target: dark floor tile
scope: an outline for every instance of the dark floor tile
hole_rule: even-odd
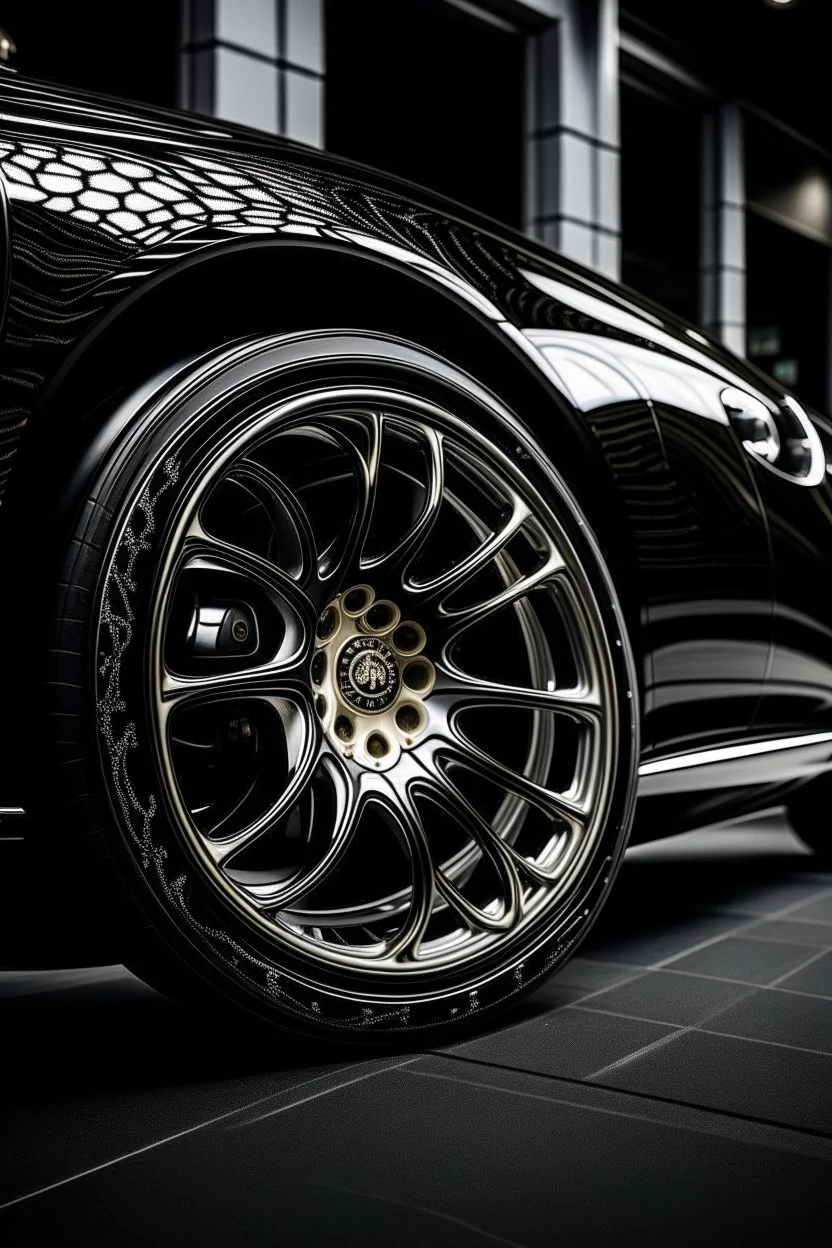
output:
[[[762,985],[768,984],[806,960],[816,950],[812,947],[736,936],[719,941],[670,963],[668,968]]]
[[[24,980],[16,982],[16,997],[3,1001],[0,1016],[5,1077],[0,1105],[0,1202],[25,1188],[55,1181],[65,1174],[101,1164],[107,1158],[137,1149],[253,1102],[282,1095],[286,1090],[378,1059],[363,1053],[257,1031],[239,1015],[180,1008],[125,975],[91,977],[86,972],[59,980],[36,977],[32,996],[23,996]]]
[[[754,927],[752,932],[755,937],[798,944],[832,948],[832,927],[821,923],[812,923],[788,918],[765,922]]]
[[[672,1029],[663,1025],[628,1019],[621,1019],[567,1008],[523,1025],[485,1036],[451,1047],[447,1051],[453,1055],[537,1073],[570,1078],[584,1078],[599,1068],[617,1060],[671,1033]]]
[[[807,966],[786,977],[778,986],[793,992],[801,992],[810,993],[832,998],[832,953],[827,953]]]
[[[643,974],[643,971],[620,964],[602,962],[580,956],[572,959],[552,978],[544,983],[535,993],[533,997],[560,1004],[560,994],[565,991],[571,994],[570,1003],[609,987],[629,978]]]
[[[622,932],[605,928],[590,937],[582,948],[586,955],[598,960],[647,967],[680,953],[699,943],[719,936],[737,927],[737,920],[729,916],[703,914],[676,922],[670,919],[646,931]]]
[[[659,1046],[629,1063],[606,1073],[601,1080],[605,1085],[790,1126],[832,1133],[832,1057],[800,1052],[792,1049],[689,1030],[665,1046]]]
[[[593,997],[586,1004],[587,1008],[621,1014],[658,1022],[681,1025],[695,1024],[715,1011],[738,1000],[751,990],[742,985],[709,979],[660,971],[649,973],[637,980],[611,989]]]
[[[832,924],[832,889],[830,889],[828,895],[795,910],[789,917],[797,919],[828,924]]]
[[[772,915],[816,894],[822,885],[813,875],[790,875],[769,880],[753,880],[744,886],[738,883],[732,891],[730,906],[733,911],[756,916]]]
[[[706,1024],[708,1030],[807,1049],[817,1050],[832,1055],[832,998],[828,1001],[813,997],[762,990],[731,1006]]]
[[[448,1061],[419,1073],[403,1070],[358,1083],[290,1111],[237,1128],[218,1127],[150,1152],[0,1215],[0,1230],[9,1244],[65,1243],[68,1227],[79,1229],[85,1248],[116,1243],[131,1248],[195,1243],[204,1248],[231,1244],[355,1248],[373,1243],[389,1248],[480,1248],[492,1242],[510,1248],[549,1248],[554,1239],[581,1248],[607,1243],[626,1248],[671,1241],[682,1248],[745,1248],[803,1243],[809,1227],[828,1210],[828,1162],[749,1139],[731,1138],[680,1122],[651,1120],[634,1099],[579,1089],[583,1103],[569,1103],[574,1090],[549,1081],[490,1070],[487,1083],[465,1080],[466,1064]]]

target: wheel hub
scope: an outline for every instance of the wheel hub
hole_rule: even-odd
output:
[[[397,697],[401,682],[399,665],[391,648],[379,638],[356,635],[341,649],[337,659],[336,678],[339,691],[343,699],[357,711],[365,713],[376,713],[387,709]]]
[[[311,674],[317,712],[326,735],[344,756],[373,769],[387,769],[423,734],[429,720],[423,701],[435,681],[435,670],[424,652],[427,640],[423,628],[414,621],[401,621],[401,611],[393,601],[378,599],[372,586],[358,585],[344,591],[326,605],[319,618]]]

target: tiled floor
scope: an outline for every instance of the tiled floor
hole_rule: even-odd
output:
[[[118,969],[0,975],[0,1014],[4,1043],[0,1242],[6,1244],[245,1245],[478,1245],[809,1244],[832,1210],[832,881],[780,826],[702,833],[630,852],[604,917],[577,958],[498,1026],[441,1051],[375,1055],[300,1044],[279,1047],[241,1031],[232,1022],[179,1010]]]

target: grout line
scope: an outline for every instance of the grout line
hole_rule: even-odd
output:
[[[610,991],[615,988],[622,987],[635,982],[645,977],[650,973],[648,968],[639,968],[636,974],[628,976],[614,984],[597,989],[587,993],[562,1007],[556,1008],[568,1008],[574,1006]],[[551,983],[556,986],[557,982],[557,975],[556,973]]]
[[[555,1013],[571,1006],[593,998],[607,991],[613,987],[619,987],[636,981],[646,976],[649,972],[649,968],[637,968],[636,973],[606,987],[594,990],[563,1005],[556,1005],[547,1013]],[[536,1019],[522,1018],[516,1022],[502,1027],[497,1026],[491,1034],[506,1035],[519,1028],[527,1026]],[[457,1041],[448,1047],[447,1053],[477,1041],[481,1037],[475,1036],[470,1038]],[[552,985],[557,986],[557,973],[551,980]],[[430,1052],[442,1053],[447,1050],[430,1050]],[[534,1000],[533,992],[528,999]]]
[[[408,1072],[415,1076],[462,1084],[469,1087],[486,1088],[503,1094],[550,1103],[554,1102],[568,1107],[642,1122],[647,1121],[660,1126],[676,1129],[697,1131],[697,1128],[684,1127],[677,1123],[667,1121],[661,1118],[602,1106],[587,1104],[583,1102],[484,1082],[480,1080],[466,1079],[427,1070]],[[699,1112],[713,1113],[713,1111],[704,1110]],[[619,1095],[627,1096],[626,1092]]]
[[[811,929],[828,929],[827,934],[832,940],[832,923],[823,920],[811,919],[804,919],[792,914],[789,921],[800,925],[807,929],[806,934],[808,938]],[[748,913],[741,917],[758,919],[765,921],[778,921],[775,914],[762,914],[752,915]],[[728,917],[717,911],[706,911],[704,917]],[[732,918],[741,916],[737,912],[733,912]]]
[[[801,918],[794,915],[790,921],[801,924],[807,927],[825,927],[832,928],[832,921],[817,919]]]
[[[832,995],[817,993],[813,993],[766,984],[759,984],[735,978],[730,978],[674,968],[667,970],[660,969],[647,972],[654,974],[670,974],[728,984],[735,984],[755,988],[761,991],[770,991],[808,998],[828,1001],[832,1000]],[[611,991],[625,983],[633,982],[637,977],[613,985],[602,991]],[[823,954],[828,951],[819,951]]]
[[[706,1116],[711,1119],[743,1122],[764,1130],[782,1132],[791,1136],[818,1138],[832,1146],[829,1132],[819,1128],[793,1125],[778,1120],[758,1117],[734,1110],[693,1103],[642,1091],[601,1084],[588,1085],[583,1078],[551,1074],[474,1059],[460,1058],[434,1051],[433,1056],[458,1061],[462,1064],[503,1071],[535,1079],[577,1087],[592,1095],[596,1090],[613,1096],[667,1106],[671,1109],[683,1109],[693,1114]],[[441,1074],[427,1069],[406,1072],[414,1076],[435,1078],[476,1087],[484,1087],[517,1096],[556,1102],[592,1111],[597,1107],[582,1101],[575,1102],[563,1098],[549,1097],[504,1085],[494,1085],[482,1081]],[[679,1127],[678,1121],[658,1119],[660,1126]],[[655,1120],[639,1115],[640,1120]],[[601,1112],[612,1112],[598,1107]]]
[[[720,978],[715,976],[709,976],[687,971],[675,971],[672,973],[688,976],[715,980],[718,982],[744,984],[757,988],[761,991],[769,991],[817,1000],[832,1001],[832,995],[819,993],[814,993],[777,986],[761,984],[754,985],[747,981]]]
[[[821,949],[805,959],[805,960],[782,975],[769,982],[766,986],[770,988],[776,988],[780,983],[824,957],[825,957],[829,950]]]
[[[169,1135],[145,1145],[34,1190],[0,1203],[0,1211],[7,1209],[54,1190],[80,1180],[201,1130],[233,1117],[284,1094],[332,1076],[332,1071],[305,1081],[292,1088],[285,1088],[257,1099],[247,1104]],[[328,1092],[335,1092],[358,1079],[337,1084],[316,1094],[302,1098],[281,1108],[288,1110]],[[371,1074],[381,1074],[419,1059],[421,1054],[396,1064],[379,1067],[360,1078],[367,1078]],[[365,1064],[357,1061],[342,1069],[349,1070]]]
[[[247,1128],[253,1124],[278,1115],[312,1101],[362,1081],[386,1073],[391,1070],[396,1070],[420,1060],[424,1057],[424,1053],[419,1053],[400,1062],[372,1070],[345,1081],[331,1088],[325,1088],[289,1104],[264,1113],[235,1125],[236,1129]]]
[[[756,943],[768,943],[786,945],[791,945],[796,948],[818,948],[818,940],[810,941],[808,932],[806,942],[798,941],[785,941],[777,937],[767,937],[750,934],[746,935],[744,939]],[[822,951],[828,951],[832,946],[832,939],[831,937],[830,944],[826,945]]]
[[[678,969],[672,966],[665,968],[665,961],[642,967],[633,964],[609,962],[602,959],[586,959],[607,966],[632,968],[634,973],[609,985],[592,991],[562,1005],[556,1005],[551,1013],[570,1008],[579,1008],[584,1002],[633,983],[652,974],[674,974],[716,982],[739,985],[758,991],[776,991],[798,996],[822,1000],[832,1000],[832,997],[804,992],[792,989],[775,987],[779,980],[771,984],[761,984],[743,980]],[[497,1034],[504,1035],[518,1028],[528,1025],[531,1020],[524,1018],[515,1023],[498,1030]],[[787,973],[791,974],[830,951],[820,950],[815,952],[807,962]],[[557,989],[557,973],[550,982]],[[458,1047],[473,1042],[468,1039],[453,1047]],[[744,994],[736,1000],[741,1000],[751,994]],[[787,944],[792,942],[770,942]],[[612,1011],[592,1011],[607,1013]]]
[[[660,1025],[676,1031],[686,1030],[697,1024],[684,1024],[672,1023],[666,1020],[647,1017],[643,1015],[576,1005],[566,1008],[595,1015],[600,1015],[652,1024]]]
[[[587,1076],[587,1080],[596,1080],[607,1074],[630,1064],[637,1059],[649,1053],[664,1047],[692,1031],[699,1030],[702,1024],[715,1018],[756,993],[756,989],[744,993],[733,1001],[727,1004],[723,1004],[703,1016],[697,1023],[682,1027],[609,1064]]]
[[[818,892],[786,906],[781,909],[763,917],[756,916],[718,935],[699,942],[687,949],[652,964],[651,969],[661,969],[677,960],[739,934],[769,921],[780,919],[802,906],[824,898],[832,892],[828,886]]]
[[[568,1007],[575,1008],[582,1012],[665,1026],[679,1032],[695,1032],[777,1047],[824,1056],[832,1057],[832,1049],[822,1050],[736,1033],[720,1031],[702,1026],[700,1022],[688,1025],[673,1024],[666,1021],[633,1014],[595,1009],[591,1007]],[[746,994],[727,1005],[726,1011],[732,1008],[754,994]],[[715,1013],[703,1018],[702,1022],[718,1017]],[[671,1039],[670,1035],[661,1039]]]
[[[728,1032],[718,1031],[698,1025],[688,1030],[700,1031],[700,1033],[722,1038],[728,1038],[744,1042],[783,1049],[794,1052],[801,1052],[814,1055],[823,1056],[828,1058],[832,1057],[832,1051],[815,1049],[797,1045],[793,1045],[782,1042]]]

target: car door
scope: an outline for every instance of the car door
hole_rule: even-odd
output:
[[[758,422],[744,441],[745,454],[768,514],[774,564],[776,609],[773,653],[766,691],[754,724],[760,734],[787,736],[832,730],[832,476],[832,421],[815,413],[811,416],[792,398],[763,403],[742,389],[728,399],[736,405],[731,418],[740,425]]]
[[[697,750],[711,744],[742,739],[749,730],[762,696],[773,638],[773,593],[771,559],[765,514],[745,452],[719,397],[727,382],[698,364],[610,335],[543,331],[529,333],[604,447],[631,518],[640,577],[644,757]],[[609,313],[599,300],[592,302],[598,317]]]
[[[636,346],[625,346],[622,353],[650,396],[662,443],[673,506],[668,509],[665,531],[657,536],[647,610],[653,665],[653,689],[648,706],[656,751],[687,751],[706,743],[740,739],[753,723],[765,685],[773,639],[773,589],[771,555],[764,507],[740,441],[719,398],[725,381],[691,361]]]

